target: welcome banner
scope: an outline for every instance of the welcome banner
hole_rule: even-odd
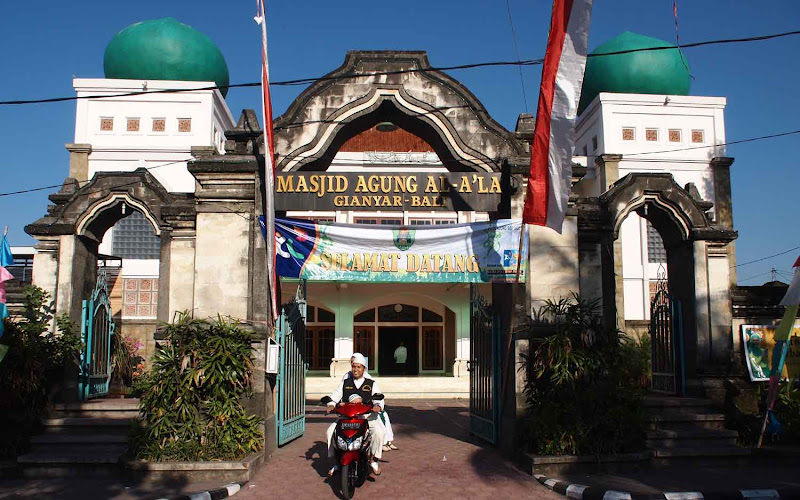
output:
[[[522,259],[519,281],[525,282],[528,240],[525,233],[521,256],[518,248],[522,226],[521,220],[501,220],[468,224],[425,226],[380,226],[321,223],[277,218],[275,227],[276,239],[276,268],[279,276],[317,281],[380,282],[511,282],[516,280],[518,260]],[[266,235],[263,217],[259,219]]]

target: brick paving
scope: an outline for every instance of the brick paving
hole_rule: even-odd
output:
[[[559,499],[564,498],[548,490],[507,461],[495,450],[468,437],[468,403],[457,400],[416,400],[386,401],[399,450],[383,453],[382,476],[375,477],[356,490],[355,498],[419,499],[485,499],[510,498]],[[324,406],[308,406],[306,435],[279,449],[235,499],[295,498],[300,499],[339,498],[338,475],[331,480],[325,476],[332,462],[326,458],[325,429],[333,420],[333,416],[325,416]]]

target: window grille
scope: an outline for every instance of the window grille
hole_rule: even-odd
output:
[[[667,263],[667,254],[661,237],[657,230],[647,221],[647,239],[648,261],[650,263]]]
[[[112,253],[117,257],[125,259],[160,259],[160,238],[155,235],[152,225],[144,217],[140,212],[135,211],[128,216],[120,220],[114,227],[112,246]]]

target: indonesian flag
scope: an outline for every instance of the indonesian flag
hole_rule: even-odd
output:
[[[269,289],[273,322],[278,318],[277,295],[277,280],[275,270],[275,236],[274,221],[275,217],[274,204],[274,178],[275,174],[274,161],[274,137],[271,100],[269,88],[269,71],[267,55],[267,39],[265,9],[263,0],[257,0],[257,16],[253,19],[261,26],[262,49],[262,73],[261,77],[262,89],[262,109],[265,151],[265,170],[264,174],[265,186],[265,212],[267,267]]]
[[[566,212],[572,178],[572,151],[574,147],[574,123],[581,92],[588,46],[588,37],[593,0],[554,0],[550,31],[544,60],[532,150],[531,164],[523,215],[523,223],[550,227],[560,233]]]

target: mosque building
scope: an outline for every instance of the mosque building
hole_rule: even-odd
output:
[[[417,376],[416,391],[444,397],[477,397],[470,379],[479,363],[474,307],[477,295],[493,306],[494,336],[514,344],[519,356],[527,342],[514,334],[545,300],[569,297],[572,292],[601,302],[605,319],[633,335],[649,331],[652,301],[661,285],[680,303],[679,359],[658,388],[676,394],[703,394],[730,366],[738,346],[732,331],[731,291],[736,283],[729,158],[725,154],[725,97],[689,96],[690,64],[678,49],[589,57],[577,124],[571,199],[563,231],[528,226],[523,280],[499,283],[310,280],[305,283],[305,335],[301,349],[308,372],[306,395],[322,394],[347,371],[352,352],[363,352],[389,392],[404,395],[401,380]],[[264,209],[263,137],[259,113],[246,109],[233,115],[225,100],[228,69],[221,51],[204,34],[171,18],[137,23],[119,32],[105,49],[105,78],[74,78],[77,97],[75,142],[65,145],[70,153],[69,174],[43,217],[25,228],[37,241],[32,280],[54,296],[57,312],[81,319],[81,302],[95,286],[99,267],[106,272],[117,333],[139,339],[151,355],[157,323],[170,321],[181,310],[201,317],[228,315],[242,320],[259,334],[258,361],[262,370],[269,343],[269,283],[266,277],[266,250],[258,220]],[[321,227],[330,223],[380,226],[409,231],[520,218],[529,166],[534,117],[520,113],[514,130],[507,130],[491,117],[476,96],[454,77],[433,68],[425,51],[350,51],[341,66],[306,88],[274,123],[277,217],[310,221]],[[446,178],[481,186],[456,203],[426,196],[396,204],[393,197],[412,179]],[[666,42],[627,32],[596,48],[596,53],[669,46]],[[303,189],[323,179],[374,180],[375,198],[338,190]],[[301,282],[283,277],[280,287],[281,304],[295,296]],[[255,389],[264,396],[265,414],[271,413],[273,382],[261,380]],[[407,363],[399,368],[393,355],[401,342],[407,349]],[[500,396],[502,405],[514,404],[521,387]]]

